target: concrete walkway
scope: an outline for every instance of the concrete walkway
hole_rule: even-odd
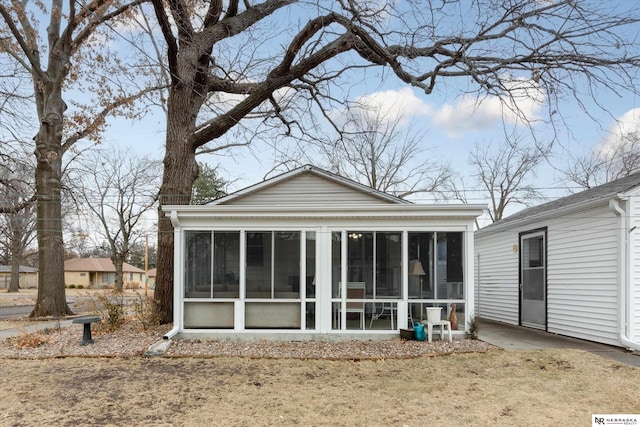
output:
[[[581,349],[615,361],[640,368],[640,352],[631,352],[622,348],[559,335],[539,330],[482,319],[478,319],[478,337],[483,341],[504,349],[528,350],[550,348],[562,348]]]
[[[68,327],[72,325],[72,320],[66,320],[58,321],[53,320],[49,321],[34,321],[30,324],[16,328],[0,330],[0,340],[11,337],[20,335],[26,333],[31,333],[39,330],[48,329],[46,328],[53,329]],[[78,330],[82,331],[81,329]]]

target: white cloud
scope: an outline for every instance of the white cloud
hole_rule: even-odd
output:
[[[391,120],[396,120],[398,117],[409,118],[413,116],[426,116],[432,114],[432,107],[415,95],[411,88],[405,87],[399,90],[390,90],[377,92],[360,97],[355,100],[357,104],[362,105],[361,114],[369,114],[380,117],[387,117]]]
[[[622,136],[629,133],[640,132],[640,108],[635,108],[626,112],[619,118],[616,121],[610,128],[602,143],[594,149],[599,151],[603,154],[607,154],[615,151],[618,145],[620,145],[624,140]]]
[[[466,131],[477,131],[485,129],[503,121],[510,124],[525,125],[536,120],[544,99],[544,95],[537,84],[533,81],[528,79],[506,79],[502,82],[506,88],[504,96],[500,97],[489,95],[483,98],[478,98],[467,95],[462,96],[456,103],[443,105],[433,116],[433,123],[443,127],[449,136],[455,136]]]

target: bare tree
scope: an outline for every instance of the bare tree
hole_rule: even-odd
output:
[[[30,174],[31,169],[27,161],[13,156],[9,164],[0,164],[0,205],[6,207],[0,214],[0,236],[3,236],[0,245],[8,257],[11,267],[11,274],[8,292],[19,292],[19,278],[20,266],[24,264],[26,252],[33,244],[35,237],[35,216]]]
[[[583,189],[588,189],[629,175],[640,170],[640,133],[635,131],[622,134],[619,139],[592,149],[588,155],[575,157],[565,174],[567,180],[578,185]]]
[[[416,194],[435,191],[449,179],[450,172],[448,167],[431,160],[426,148],[421,147],[425,138],[416,131],[407,130],[408,124],[403,124],[403,118],[399,113],[392,117],[385,115],[382,109],[373,107],[351,109],[347,114],[348,119],[341,132],[341,138],[332,145],[321,145],[325,156],[329,162],[331,171],[381,191],[403,198]]]
[[[25,131],[30,132],[33,128],[31,123],[32,115],[30,112],[33,102],[33,94],[25,83],[28,79],[28,74],[17,64],[5,56],[0,54],[0,157],[5,158],[0,160],[6,160],[11,157],[12,151],[23,145],[23,138]]]
[[[480,192],[488,198],[489,202],[488,214],[492,222],[502,219],[507,207],[515,205],[529,206],[540,201],[543,197],[536,187],[529,183],[530,179],[535,177],[536,168],[545,160],[548,154],[548,150],[540,150],[539,146],[527,147],[519,137],[515,137],[496,148],[492,148],[490,144],[476,144],[474,152],[469,156],[469,164],[472,170],[471,175],[481,188]],[[466,193],[461,192],[459,186],[454,184],[452,191],[457,198],[466,202]]]
[[[66,301],[64,283],[64,250],[62,229],[61,188],[63,155],[73,149],[77,142],[85,138],[96,137],[104,127],[107,116],[128,110],[134,97],[127,91],[124,76],[130,67],[123,66],[114,53],[108,51],[109,41],[113,41],[113,32],[105,31],[105,23],[124,17],[130,8],[144,0],[119,1],[109,0],[74,1],[54,0],[49,3],[24,0],[13,0],[0,3],[0,33],[0,53],[5,54],[28,73],[35,96],[38,130],[33,140],[36,160],[35,177],[37,228],[40,270],[36,303],[31,316],[63,315],[71,313]],[[71,88],[80,89],[76,93],[92,94],[93,98],[85,102],[79,99],[63,99],[63,93]]]
[[[100,225],[95,232],[98,238],[107,242],[111,259],[115,267],[115,286],[118,291],[123,291],[123,264],[127,259],[134,244],[144,236],[144,231],[140,226],[147,214],[155,208],[159,186],[160,164],[138,156],[129,150],[111,147],[100,150],[95,150],[82,159],[83,167],[72,171],[72,177],[83,206],[93,215]]]
[[[303,126],[301,118],[312,110],[331,123],[330,108],[348,102],[349,87],[365,78],[363,73],[369,68],[383,68],[402,81],[429,94],[446,82],[457,80],[480,98],[490,95],[498,97],[509,111],[525,121],[528,117],[519,107],[522,100],[545,102],[549,108],[547,120],[562,120],[556,103],[565,96],[583,97],[579,88],[587,87],[586,93],[597,93],[598,87],[636,92],[634,77],[639,63],[636,40],[625,37],[639,20],[637,7],[615,8],[597,1],[488,0],[433,2],[361,2],[346,0],[327,3],[289,0],[239,1],[212,1],[205,5],[187,0],[151,0],[166,42],[171,84],[168,97],[165,167],[160,195],[161,204],[189,204],[193,180],[199,175],[194,153],[207,142],[218,142],[232,129],[260,114],[263,123],[279,125],[283,135],[313,138],[314,126]],[[159,210],[157,292],[162,322],[172,321],[173,299],[173,234],[170,223]],[[201,113],[205,105],[218,107],[203,117]],[[391,76],[378,72],[383,79]]]

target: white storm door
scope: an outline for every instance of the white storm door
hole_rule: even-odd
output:
[[[521,303],[520,312],[520,320],[522,325],[537,328],[545,329],[546,325],[546,258],[545,231],[521,235],[520,248],[521,246],[520,299]]]

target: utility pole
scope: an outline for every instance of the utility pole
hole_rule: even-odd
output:
[[[145,297],[147,296],[148,292],[148,233],[146,233],[145,236]]]

